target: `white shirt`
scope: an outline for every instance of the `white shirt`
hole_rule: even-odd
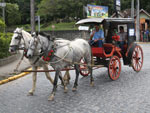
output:
[[[118,34],[120,37],[120,41],[125,41],[127,36],[127,33],[125,32],[121,32],[123,33],[118,33]]]

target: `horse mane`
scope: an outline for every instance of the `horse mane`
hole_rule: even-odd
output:
[[[51,35],[47,33],[43,32],[39,32],[38,35],[40,35],[44,37],[47,37],[49,41],[51,36]]]
[[[31,34],[27,32],[24,30],[22,30],[22,33],[23,37],[28,38],[26,37],[31,38],[32,38]]]

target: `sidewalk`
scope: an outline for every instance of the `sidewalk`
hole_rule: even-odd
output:
[[[16,60],[8,64],[6,64],[2,66],[0,66],[0,80],[10,77],[16,74],[18,74],[23,70],[27,69],[27,68],[31,67],[28,61],[29,60],[25,58],[25,56],[21,63],[18,69],[18,72],[14,72],[14,68],[15,70],[18,63],[21,59],[22,55],[21,51],[19,55],[18,53],[19,56]]]

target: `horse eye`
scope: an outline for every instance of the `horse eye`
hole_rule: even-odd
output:
[[[15,37],[15,39],[19,39],[19,37]]]

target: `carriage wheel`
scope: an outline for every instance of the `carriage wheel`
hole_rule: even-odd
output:
[[[133,71],[139,72],[141,69],[143,65],[143,52],[142,48],[138,45],[134,48],[132,55],[131,64],[132,62],[132,68],[135,70]]]
[[[80,74],[85,77],[86,76],[88,76],[90,72],[87,66],[83,65],[80,65]],[[85,64],[86,64],[85,61],[85,59],[83,57],[80,61],[80,63]]]
[[[117,80],[119,78],[121,70],[121,64],[120,60],[118,56],[112,56],[110,59],[108,67],[108,72],[110,79],[115,80]]]

